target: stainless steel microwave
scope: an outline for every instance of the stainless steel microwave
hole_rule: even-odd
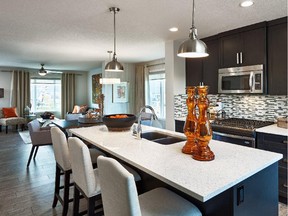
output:
[[[227,68],[219,69],[218,72],[218,93],[263,93],[264,91],[263,80],[263,65],[254,65],[252,66],[245,66],[241,67]]]

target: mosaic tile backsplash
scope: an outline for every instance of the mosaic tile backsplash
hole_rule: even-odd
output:
[[[223,109],[226,113],[226,116],[230,118],[232,117],[241,118],[270,121],[276,121],[278,117],[282,116],[286,116],[288,114],[287,109],[287,96],[283,95],[276,96],[274,95],[240,95],[220,94],[215,95],[207,95],[211,106],[214,106],[218,100],[221,100]],[[183,94],[179,95],[174,95],[174,110],[175,108],[174,116],[175,118],[187,116],[187,111],[186,102],[187,94]]]

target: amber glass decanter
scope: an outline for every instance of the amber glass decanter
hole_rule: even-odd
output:
[[[184,127],[183,131],[187,138],[187,140],[185,144],[182,149],[182,152],[186,154],[191,154],[196,150],[197,150],[196,138],[195,133],[196,133],[197,123],[196,109],[197,102],[195,94],[196,94],[196,87],[192,86],[188,86],[186,89],[187,93],[187,97],[188,95],[186,102],[188,110],[188,112],[184,126]]]
[[[198,98],[197,103],[199,112],[197,128],[196,129],[196,138],[198,147],[197,151],[194,151],[192,155],[193,159],[203,161],[210,161],[214,159],[214,154],[210,149],[208,145],[212,137],[212,130],[207,114],[207,110],[209,105],[209,101],[207,97],[208,91],[208,86],[199,86],[197,87],[198,93]]]

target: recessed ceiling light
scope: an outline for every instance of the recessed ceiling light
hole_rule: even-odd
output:
[[[247,0],[240,3],[241,8],[242,7],[249,7],[253,5],[255,3],[251,0]]]
[[[168,30],[172,32],[177,32],[178,30],[178,28],[177,27],[173,27]]]

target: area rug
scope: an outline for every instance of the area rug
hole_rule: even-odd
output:
[[[29,131],[20,131],[18,132],[22,139],[25,144],[31,144],[31,140],[30,136]]]

